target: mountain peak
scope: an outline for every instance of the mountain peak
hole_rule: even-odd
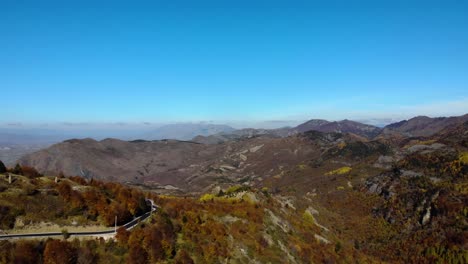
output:
[[[381,130],[377,127],[373,126],[346,119],[339,121],[330,122],[330,121],[318,119],[313,119],[299,125],[295,129],[297,132],[301,133],[313,130],[323,132],[332,132],[347,133],[351,133],[368,138],[371,138],[377,135]]]

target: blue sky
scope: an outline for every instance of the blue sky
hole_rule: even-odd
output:
[[[0,123],[123,122],[152,122],[156,123],[198,121],[259,123],[263,122],[301,120],[313,118],[370,120],[387,118],[398,119],[424,114],[429,116],[456,115],[468,113],[468,2],[464,1],[141,1],[31,1],[2,0],[0,4],[0,88],[2,99]]]

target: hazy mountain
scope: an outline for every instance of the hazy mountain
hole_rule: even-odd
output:
[[[325,120],[317,119],[313,119],[297,126],[293,129],[296,130],[300,133],[313,130],[315,131],[326,132],[351,133],[369,138],[373,138],[380,133],[381,129],[377,127],[349,120],[346,120],[330,122]]]
[[[154,130],[143,135],[141,138],[147,140],[171,139],[184,140],[189,140],[199,135],[203,136],[207,136],[223,132],[228,133],[234,131],[235,129],[227,125],[212,124],[194,123],[186,123],[182,124],[171,124],[160,127]]]
[[[158,183],[167,184],[179,183],[178,178],[186,173],[178,173],[178,169],[183,168],[195,163],[210,159],[215,153],[199,144],[189,142],[172,140],[152,141],[139,140],[135,141],[126,141],[115,139],[107,139],[100,141],[89,139],[71,139],[32,154],[27,155],[19,161],[23,164],[28,164],[36,167],[41,171],[48,173],[55,173],[61,171],[69,175],[76,175],[88,178],[95,178],[125,182],[128,181],[141,183],[145,181],[151,181],[151,177],[158,177]]]
[[[285,137],[309,131],[330,132],[347,133],[351,133],[368,138],[372,138],[379,134],[381,130],[380,128],[370,125],[360,123],[355,121],[345,120],[332,122],[320,119],[312,119],[293,128],[287,127],[275,129],[259,129],[249,128],[231,131],[232,132],[223,132],[208,136],[198,136],[193,138],[192,141],[193,141],[205,144],[217,144],[231,140],[237,140],[245,138],[249,138],[258,136],[281,137]]]
[[[235,130],[231,132],[223,132],[208,136],[197,136],[192,139],[192,141],[205,144],[217,144],[222,143],[227,141],[244,139],[249,138],[261,136],[272,137],[283,137],[290,136],[296,133],[288,127],[283,128],[273,129],[261,129],[247,128],[243,129]]]
[[[387,134],[396,132],[401,133],[407,136],[430,136],[440,131],[449,126],[463,123],[468,121],[468,113],[462,116],[446,117],[431,118],[426,116],[420,116],[388,125],[383,129],[383,133]]]
[[[287,137],[276,137],[267,135],[248,137],[216,144],[209,145],[186,141],[169,140],[153,141],[138,140],[134,141],[125,141],[114,139],[107,139],[100,141],[89,139],[75,139],[56,144],[46,149],[24,156],[19,162],[24,165],[32,166],[45,173],[56,173],[62,171],[68,175],[78,175],[83,177],[151,185],[165,185],[169,184],[183,189],[192,191],[201,190],[220,180],[227,182],[235,182],[246,177],[251,180],[272,177],[285,168],[293,167],[306,160],[319,160],[326,149],[332,148],[340,142],[349,142],[352,147],[353,142],[362,141],[358,138],[337,133],[332,134],[317,132],[319,135],[307,133],[303,135]],[[326,155],[335,155],[330,153]]]
[[[229,141],[222,144],[208,145],[185,141],[170,140],[152,141],[139,140],[135,141],[125,141],[114,139],[109,139],[98,141],[92,139],[70,140],[54,145],[49,148],[24,156],[19,162],[24,165],[33,166],[42,172],[53,174],[62,171],[68,175],[78,175],[83,177],[151,185],[165,185],[169,184],[185,190],[196,191],[207,187],[222,178],[224,182],[234,182],[250,174],[249,178],[273,176],[278,170],[278,164],[286,167],[293,166],[313,153],[318,156],[320,151],[315,144],[305,144],[308,139],[302,137],[282,138],[260,137],[255,137],[237,141]]]
[[[295,127],[295,131],[296,130],[301,133],[308,131],[314,130],[318,131],[323,125],[330,123],[330,121],[319,119],[312,119],[310,120],[305,122]]]

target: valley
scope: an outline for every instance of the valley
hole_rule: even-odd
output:
[[[447,119],[414,119],[380,129],[348,121],[334,123],[330,130],[330,122],[316,121],[308,122],[298,127],[327,126],[300,132],[295,128],[282,135],[267,131],[213,135],[224,139],[219,142],[202,143],[193,141],[166,140],[144,141],[70,139],[19,159],[20,165],[8,171],[18,179],[10,185],[4,175],[1,184],[0,205],[4,213],[1,222],[3,231],[10,233],[21,232],[21,224],[36,225],[43,222],[57,226],[113,226],[114,215],[119,215],[119,224],[146,211],[144,199],[153,199],[160,209],[132,230],[119,229],[115,238],[102,241],[67,239],[62,246],[71,248],[68,256],[79,262],[86,243],[97,243],[87,256],[94,262],[103,263],[110,257],[117,263],[156,263],[333,263],[352,262],[375,263],[462,263],[468,260],[467,220],[468,124],[466,116]],[[15,258],[19,245],[40,248],[56,242],[51,239],[25,242],[0,241],[9,251],[0,251],[0,259],[6,262]],[[37,250],[38,257],[46,259],[46,251]],[[53,182],[56,175],[60,183]],[[398,129],[404,125],[404,132]]]

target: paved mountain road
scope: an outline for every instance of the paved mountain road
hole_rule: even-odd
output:
[[[19,234],[12,234],[0,235],[0,240],[8,239],[21,238],[27,238],[46,237],[59,236],[63,236],[63,232],[48,232],[46,233],[41,233]],[[151,210],[123,225],[118,227],[123,227],[129,230],[136,226],[140,222],[146,219],[150,216],[152,212],[156,211],[158,207],[154,203],[150,198],[145,200],[151,203]],[[71,236],[95,236],[104,235],[115,234],[115,228],[110,230],[97,231],[89,232],[67,232]]]

